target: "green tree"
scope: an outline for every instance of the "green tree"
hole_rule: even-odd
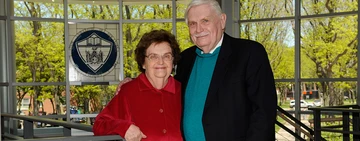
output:
[[[301,31],[301,51],[311,60],[314,65],[313,77],[322,78],[352,78],[356,77],[357,61],[356,57],[357,49],[357,34],[354,29],[357,29],[357,16],[337,16],[339,17],[318,18],[302,20]],[[332,13],[357,10],[356,6],[349,6],[354,2],[350,1],[344,1],[327,0],[323,1],[307,1],[302,3],[303,5],[302,10],[305,15],[328,13]],[[354,84],[350,82],[340,82],[324,81],[320,83],[320,88],[323,94],[323,98],[326,106],[334,106],[343,104],[343,93],[346,91],[350,91],[354,88]]]
[[[254,40],[260,42],[265,48],[268,54],[269,59],[274,75],[275,79],[285,79],[294,78],[294,54],[294,47],[290,44],[294,43],[292,42],[289,37],[294,37],[288,27],[292,27],[292,21],[272,21],[268,22],[240,23],[240,37],[247,39]],[[293,15],[293,12],[286,8],[292,5],[292,2],[287,0],[286,1],[280,0],[269,1],[257,0],[240,0],[240,19],[245,20],[268,18],[273,18],[280,17],[289,16]],[[286,96],[290,89],[293,83],[289,82],[282,82],[280,83],[276,83],[276,86],[279,93],[278,97],[280,106],[286,100]]]
[[[63,23],[51,23],[35,21],[17,21],[15,25],[15,32],[16,64],[16,82],[61,82],[65,80],[64,46],[63,37]],[[18,86],[17,88],[18,102],[21,102],[22,98],[27,94],[31,95],[32,99],[30,107],[34,106],[37,107],[44,99],[57,97],[61,96],[62,90],[53,91],[55,89],[47,88],[53,86],[43,87],[35,86],[31,87],[27,86]],[[16,16],[23,16],[40,17],[45,14],[42,10],[44,7],[38,3],[28,2],[15,4],[15,10]],[[54,107],[54,103],[60,104],[60,101],[53,102],[54,113],[60,111],[59,106]],[[34,115],[38,115],[38,108],[35,107],[32,111]],[[26,11],[28,12],[21,12]]]

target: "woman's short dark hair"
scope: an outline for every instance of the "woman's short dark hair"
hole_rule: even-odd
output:
[[[165,42],[169,43],[170,47],[172,51],[172,54],[174,58],[173,60],[173,64],[176,65],[180,58],[180,50],[179,45],[174,35],[167,31],[162,29],[158,30],[154,30],[144,34],[137,45],[135,51],[135,58],[138,65],[138,69],[142,72],[144,73],[145,71],[146,70],[142,67],[145,61],[146,56],[146,52],[149,46],[154,43],[160,43]]]

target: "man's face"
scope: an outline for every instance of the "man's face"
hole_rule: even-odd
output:
[[[191,38],[194,43],[203,50],[204,53],[209,53],[216,45],[220,40],[222,36],[223,32],[223,30],[225,27],[226,15],[224,14],[218,15],[215,11],[209,4],[205,4],[201,5],[195,6],[189,9],[188,14],[188,24]]]

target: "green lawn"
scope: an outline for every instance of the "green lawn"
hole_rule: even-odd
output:
[[[280,105],[280,101],[278,104],[281,108],[286,109],[290,107],[290,100],[285,100],[287,101],[283,101],[285,102]]]

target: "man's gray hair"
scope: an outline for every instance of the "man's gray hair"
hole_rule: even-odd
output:
[[[209,4],[218,15],[221,15],[223,13],[221,8],[219,4],[216,0],[192,0],[189,4],[185,12],[185,21],[187,25],[188,23],[188,13],[189,9],[193,7],[194,6],[202,5],[205,4]]]

